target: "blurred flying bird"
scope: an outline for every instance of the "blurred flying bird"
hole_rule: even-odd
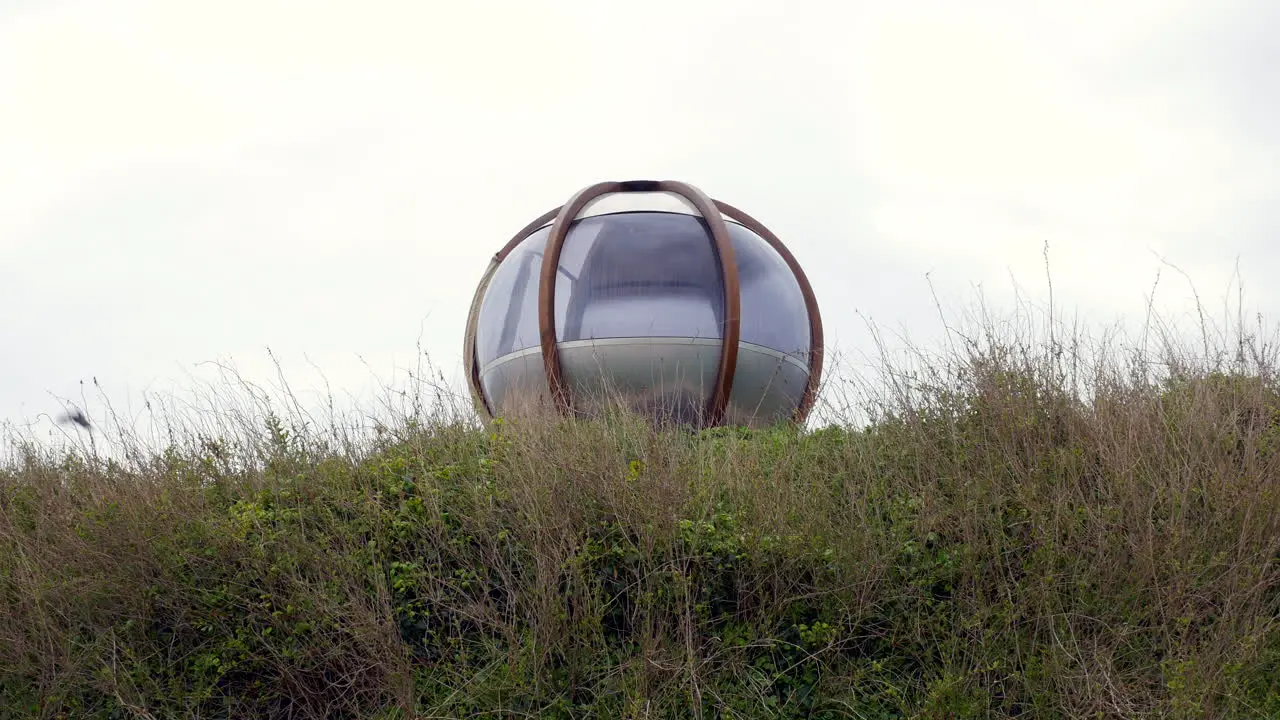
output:
[[[59,417],[59,422],[62,423],[72,422],[86,429],[93,430],[89,421],[82,411],[77,408],[73,408],[69,411]]]

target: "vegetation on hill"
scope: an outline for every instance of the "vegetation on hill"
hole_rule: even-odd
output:
[[[254,416],[252,433],[174,435],[160,449],[112,458],[15,440],[15,460],[0,472],[0,717],[151,718],[181,717],[894,718],[1280,718],[1280,392],[1267,347],[1253,337],[1192,359],[1169,344],[1160,352],[1021,333],[987,322],[969,337],[956,331],[947,353],[881,372],[873,384],[845,386],[865,421],[810,429],[684,431],[655,428],[624,414],[590,421],[520,418],[484,426],[432,413],[410,414],[357,444],[277,414]]]

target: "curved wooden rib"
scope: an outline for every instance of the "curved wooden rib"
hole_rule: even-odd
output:
[[[539,307],[538,316],[541,349],[546,377],[552,395],[559,408],[566,413],[573,407],[563,379],[556,335],[554,307],[556,279],[560,257],[570,226],[587,203],[598,196],[623,190],[623,184],[616,182],[602,182],[580,190],[558,212],[552,224],[543,259],[539,283]]]
[[[714,252],[720,269],[724,302],[721,354],[714,387],[706,409],[704,424],[715,425],[721,421],[727,408],[736,367],[740,332],[740,294],[738,273],[730,237],[722,216],[712,200],[694,186],[676,181],[630,181],[626,182],[602,182],[581,190],[560,209],[553,223],[544,256],[539,289],[539,319],[541,346],[547,380],[558,406],[565,412],[572,410],[572,403],[563,378],[556,333],[554,306],[556,275],[560,257],[570,227],[577,216],[590,201],[600,196],[618,192],[670,192],[686,198],[701,214],[710,232]]]
[[[663,181],[658,184],[658,189],[675,193],[689,200],[701,214],[709,228],[714,249],[721,272],[722,286],[724,297],[724,315],[720,361],[715,384],[705,420],[705,425],[718,425],[723,419],[730,397],[737,364],[741,324],[741,308],[740,283],[736,260],[730,236],[721,213],[712,200],[699,189],[686,183],[674,181]]]
[[[824,360],[824,342],[822,322],[815,293],[801,266],[783,242],[759,221],[734,206],[717,200],[715,204],[720,211],[747,227],[768,242],[787,264],[798,281],[804,300],[808,316],[811,338],[808,381],[794,416],[796,423],[802,423],[806,420],[816,401]]]
[[[547,212],[528,224],[512,237],[493,257],[475,292],[468,316],[464,337],[464,363],[473,400],[478,409],[489,418],[494,417],[494,412],[483,392],[479,373],[480,369],[476,355],[476,337],[479,311],[492,278],[501,262],[527,237],[557,215],[560,209],[558,207]]]

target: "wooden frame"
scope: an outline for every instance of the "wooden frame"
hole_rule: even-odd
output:
[[[545,213],[524,227],[493,257],[474,295],[468,319],[464,349],[464,360],[472,393],[478,407],[491,417],[495,411],[484,396],[475,351],[475,341],[480,307],[492,276],[502,262],[519,243],[551,221],[551,226],[539,276],[538,311],[540,347],[545,373],[553,398],[562,412],[573,412],[573,402],[563,378],[556,332],[554,307],[556,278],[560,256],[572,224],[588,203],[601,196],[621,192],[668,192],[684,198],[699,212],[707,227],[720,271],[724,297],[724,321],[720,360],[713,390],[706,409],[705,425],[713,426],[722,423],[728,404],[737,363],[741,322],[740,284],[736,260],[724,216],[729,217],[763,238],[785,261],[799,284],[808,314],[810,334],[809,373],[806,387],[792,418],[799,423],[805,422],[815,403],[824,360],[823,328],[815,294],[802,268],[780,239],[756,219],[727,203],[712,199],[691,184],[675,181],[609,181],[595,184],[578,191],[566,204]]]

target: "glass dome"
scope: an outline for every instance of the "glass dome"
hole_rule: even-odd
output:
[[[760,426],[786,419],[804,421],[821,371],[821,325],[812,291],[794,258],[770,232],[748,216],[680,182],[602,183],[580,192],[569,203],[526,226],[493,260],[477,291],[469,318],[465,352],[473,393],[485,414],[497,414],[530,402],[555,401],[562,409],[589,414],[616,400],[643,413],[700,426],[723,424]]]

